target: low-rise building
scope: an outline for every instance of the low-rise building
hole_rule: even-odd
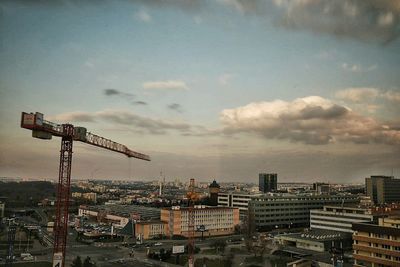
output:
[[[156,208],[140,206],[132,205],[127,206],[121,205],[102,205],[94,206],[82,205],[79,207],[78,214],[80,216],[86,216],[96,220],[100,222],[107,222],[113,225],[118,228],[122,228],[128,223],[131,218],[138,221],[143,220],[160,220],[160,209]]]
[[[202,229],[204,233],[196,231],[195,235],[200,237],[203,233],[206,236],[228,235],[235,233],[235,228],[239,223],[239,209],[235,208],[202,206],[194,206],[193,212],[194,218],[194,230]],[[167,232],[167,236],[188,236],[189,226],[189,208],[186,207],[182,208],[178,206],[174,207],[161,209],[161,221],[168,223]]]
[[[400,217],[389,217],[387,218],[379,218],[378,224],[370,223],[354,223],[353,228],[354,232],[353,237],[353,248],[354,266],[369,266],[373,267],[378,266],[400,266]]]
[[[141,240],[145,240],[155,238],[161,238],[167,236],[168,232],[168,224],[167,222],[159,221],[150,221],[148,222],[137,222],[133,225],[135,225],[135,235],[137,239]]]

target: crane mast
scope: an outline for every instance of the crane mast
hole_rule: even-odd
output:
[[[192,178],[190,180],[189,189],[187,193],[188,203],[188,266],[190,267],[194,267],[194,261],[195,241],[195,220],[194,207],[194,203],[199,199],[198,194],[194,191],[195,185],[195,180],[196,179]]]
[[[126,155],[127,157],[131,157],[143,160],[150,161],[150,156],[130,150],[126,146],[100,136],[87,132],[86,128],[82,127],[75,127],[71,124],[57,124],[43,120],[43,114],[39,113],[27,113],[23,112],[21,119],[21,127],[27,129],[32,130],[32,136],[36,138],[45,139],[50,139],[54,136],[61,137],[60,161],[59,170],[59,177],[57,189],[56,212],[56,218],[54,228],[53,267],[65,267],[65,257],[67,236],[68,218],[70,191],[70,185],[72,161],[72,155],[73,141],[78,141],[82,142]]]

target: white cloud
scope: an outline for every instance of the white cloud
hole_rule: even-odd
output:
[[[167,80],[165,81],[151,81],[143,83],[143,88],[146,89],[150,89],[169,90],[188,90],[189,88],[185,82],[180,80]]]
[[[337,92],[336,92],[335,96],[340,99],[347,100],[354,102],[360,102],[369,100],[373,100],[378,97],[380,93],[379,89],[373,88],[349,88],[347,89],[341,90]]]
[[[141,10],[136,13],[135,12],[135,17],[139,20],[143,22],[146,22],[147,23],[152,21],[152,18],[148,12],[142,9],[143,10]]]
[[[353,64],[343,63],[341,66],[344,70],[357,73],[373,71],[374,70],[378,67],[377,66],[376,64],[365,67],[359,64]]]
[[[310,97],[299,98],[289,102],[280,100],[276,100],[271,102],[257,102],[233,109],[226,109],[221,112],[220,119],[224,126],[225,133],[254,133],[269,139],[288,140],[294,142],[299,142],[309,144],[325,144],[337,142],[369,143],[400,144],[400,131],[397,125],[384,124],[370,117],[363,116],[356,113],[344,106],[339,105],[327,99],[317,96],[308,96]]]
[[[377,99],[382,99],[387,100],[393,102],[400,102],[400,92],[390,90],[386,91],[380,89],[374,88],[349,88],[337,91],[335,95],[336,98],[349,101],[358,103],[363,102],[371,102]]]

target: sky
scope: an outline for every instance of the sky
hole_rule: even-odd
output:
[[[150,155],[152,162],[130,159],[119,154],[78,142],[74,143],[72,179],[115,179],[148,180],[157,179],[162,171],[167,180],[196,178],[201,181],[257,182],[259,172],[278,173],[279,182],[303,182],[324,181],[334,183],[361,183],[371,175],[400,175],[400,2],[396,0],[245,0],[118,0],[89,1],[65,0],[15,1],[5,0],[0,2],[0,168],[0,177],[12,177],[58,179],[60,139],[56,137],[49,141],[32,138],[28,130],[20,128],[20,112],[42,112],[46,120],[86,127],[88,131],[126,145],[133,150]]]

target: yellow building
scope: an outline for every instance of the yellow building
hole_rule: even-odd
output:
[[[239,209],[227,207],[220,207],[200,206],[194,206],[193,214],[194,212],[194,229],[199,230],[203,228],[204,232],[204,236],[213,236],[234,234],[235,230],[235,226],[239,224]],[[178,235],[188,237],[189,212],[187,207],[182,208],[178,206],[174,207],[161,209],[161,221],[167,223],[167,235],[170,236]],[[195,235],[200,236],[202,235],[201,231],[196,231]]]
[[[152,221],[154,222],[139,222],[135,223],[135,236],[140,239],[145,240],[155,238],[163,237],[167,235],[167,226],[168,226],[166,222],[156,221]]]
[[[365,266],[378,267],[385,266],[400,266],[400,217],[389,217],[387,218],[380,218],[378,225],[369,223],[353,223],[353,230],[355,231],[353,235],[353,247],[354,267]]]

